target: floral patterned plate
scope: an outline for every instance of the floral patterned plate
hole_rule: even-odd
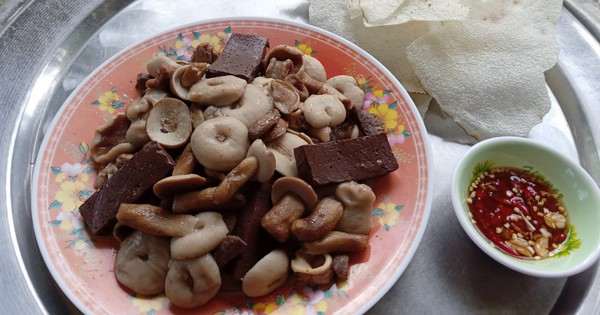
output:
[[[106,62],[87,78],[64,104],[50,126],[40,150],[34,172],[32,190],[33,218],[37,240],[44,259],[57,283],[75,305],[83,312],[93,314],[226,314],[242,313],[323,314],[364,312],[382,297],[408,265],[422,237],[430,211],[432,190],[431,158],[426,130],[414,105],[401,85],[380,63],[356,46],[337,36],[308,25],[265,19],[234,19],[210,21],[178,28],[133,45]],[[137,73],[145,72],[145,64],[155,54],[161,52],[176,60],[190,60],[192,50],[200,43],[208,42],[221,49],[231,32],[254,34],[268,37],[272,47],[279,44],[293,45],[322,62],[329,76],[344,74],[353,76],[367,95],[362,108],[380,117],[385,121],[389,141],[400,166],[398,170],[376,181],[373,187],[377,196],[372,215],[373,224],[368,249],[351,257],[351,271],[348,281],[325,286],[298,289],[288,285],[267,296],[259,298],[219,295],[206,305],[198,309],[186,310],[171,306],[165,296],[148,297],[133,295],[118,284],[113,273],[113,261],[118,244],[110,237],[93,237],[88,233],[77,209],[93,192],[96,165],[91,161],[90,145],[96,128],[116,113],[122,111],[139,95],[134,87]]]

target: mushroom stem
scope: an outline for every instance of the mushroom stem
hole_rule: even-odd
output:
[[[119,223],[123,224],[147,234],[162,236],[181,237],[193,231],[197,224],[197,220],[194,216],[181,214],[173,214],[160,207],[147,204],[132,204],[122,203],[119,208],[116,216]]]
[[[244,196],[240,194],[234,194],[227,202],[220,204],[215,204],[213,197],[215,191],[217,187],[210,187],[202,190],[189,192],[174,196],[172,210],[176,213],[186,213],[211,210],[213,211],[231,209],[239,207],[245,204],[246,200]]]
[[[261,226],[277,239],[281,243],[285,242],[289,237],[292,224],[295,220],[301,218],[304,212],[304,203],[300,198],[293,194],[285,194],[265,215],[261,221]]]
[[[345,233],[347,232],[331,231],[324,237],[321,240],[312,242],[305,242],[304,247],[307,254],[315,255],[331,253],[363,251],[368,245],[368,235]]]
[[[230,200],[240,188],[250,180],[257,172],[259,167],[259,163],[257,158],[253,156],[249,156],[243,160],[234,168],[229,172],[225,178],[215,189],[213,195],[213,202],[216,204],[221,204]]]

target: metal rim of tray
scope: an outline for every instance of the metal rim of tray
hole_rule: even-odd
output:
[[[5,310],[24,313],[79,313],[53,282],[42,281],[51,278],[40,256],[24,255],[22,249],[28,246],[37,247],[32,231],[29,201],[29,182],[36,154],[43,135],[43,123],[47,118],[49,102],[43,95],[52,95],[61,76],[65,73],[86,43],[86,39],[91,37],[97,30],[131,2],[112,1],[92,3],[78,9],[89,12],[84,19],[73,23],[74,29],[42,63],[41,74],[32,82],[32,91],[20,98],[22,110],[12,116],[2,116],[3,130],[2,148],[8,153],[0,159],[6,164],[5,172],[0,173],[1,181],[0,199],[6,200],[0,219],[2,240],[0,247],[3,251],[0,270],[5,282],[16,286],[11,288],[4,284],[2,300]],[[556,66],[545,74],[548,85],[555,94],[565,116],[570,125],[582,166],[590,173],[596,182],[600,182],[600,117],[595,107],[600,97],[600,26],[595,18],[590,16],[574,1],[564,1],[565,9],[559,22],[561,47],[562,51]],[[600,276],[597,264],[581,274],[568,278],[564,287],[552,310],[552,314],[573,313],[587,314],[600,312],[600,298],[595,294],[600,288]],[[46,5],[30,1],[18,3],[0,32],[0,38],[7,34],[12,23],[24,17],[29,7]]]

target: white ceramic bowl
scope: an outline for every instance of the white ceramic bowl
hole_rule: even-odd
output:
[[[451,195],[454,208],[460,223],[473,242],[488,255],[500,263],[516,271],[533,276],[553,278],[569,276],[583,271],[596,262],[600,254],[600,190],[589,174],[580,166],[569,159],[556,150],[529,139],[514,137],[498,137],[477,143],[465,154],[454,169],[451,184]],[[466,199],[469,186],[471,183],[475,165],[490,161],[496,167],[530,168],[541,173],[563,196],[562,200],[567,212],[568,222],[572,228],[571,243],[567,242],[568,249],[560,254],[538,260],[518,258],[508,254],[501,250],[483,235],[471,220]]]

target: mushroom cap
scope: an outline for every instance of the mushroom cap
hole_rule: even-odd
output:
[[[276,171],[285,176],[297,176],[297,168],[293,150],[297,147],[304,145],[309,144],[302,136],[295,134],[289,130],[281,136],[267,143],[268,150],[273,152],[276,160]]]
[[[247,82],[243,79],[231,75],[223,76],[202,79],[190,87],[187,98],[192,101],[207,105],[212,105],[221,107],[230,105],[239,99],[243,95]]]
[[[153,187],[153,191],[156,196],[162,199],[170,198],[176,194],[182,193],[184,192],[197,190],[203,187],[206,182],[206,178],[196,174],[186,174],[184,175],[175,175],[164,178],[155,183]]]
[[[284,61],[288,59],[292,61],[294,65],[295,72],[304,66],[304,53],[297,48],[293,46],[285,45],[277,45],[269,50],[269,51],[263,60],[263,65],[266,69],[271,59],[274,58],[280,61]]]
[[[305,207],[312,210],[318,202],[318,197],[312,186],[307,183],[303,180],[297,177],[286,176],[278,179],[272,184],[271,200],[274,205],[285,195],[290,193],[295,195],[301,199],[304,203]]]
[[[237,166],[245,157],[249,146],[248,133],[247,127],[240,121],[233,117],[227,116],[223,116],[207,120],[201,123],[194,131],[191,138],[191,144],[194,155],[199,162],[204,166],[210,169],[227,172]]]
[[[246,86],[240,98],[230,106],[222,107],[221,111],[223,115],[235,117],[243,123],[248,128],[264,116],[274,108],[273,101],[269,94],[268,90],[252,84]]]
[[[156,103],[150,112],[146,121],[146,131],[151,140],[156,141],[166,148],[175,148],[180,147],[186,144],[192,132],[192,121],[189,109],[185,103],[178,99],[172,98],[164,98]]]
[[[330,127],[335,126],[343,122],[346,117],[346,109],[343,103],[335,96],[327,94],[323,94],[319,95],[311,95],[303,102],[302,109],[306,120],[313,128],[320,128],[330,126]]]
[[[250,146],[247,153],[247,157],[252,156],[256,157],[258,160],[258,170],[255,176],[256,180],[263,183],[269,180],[273,175],[275,171],[276,160],[274,155],[272,151],[267,150],[266,146],[261,139],[256,139]]]

